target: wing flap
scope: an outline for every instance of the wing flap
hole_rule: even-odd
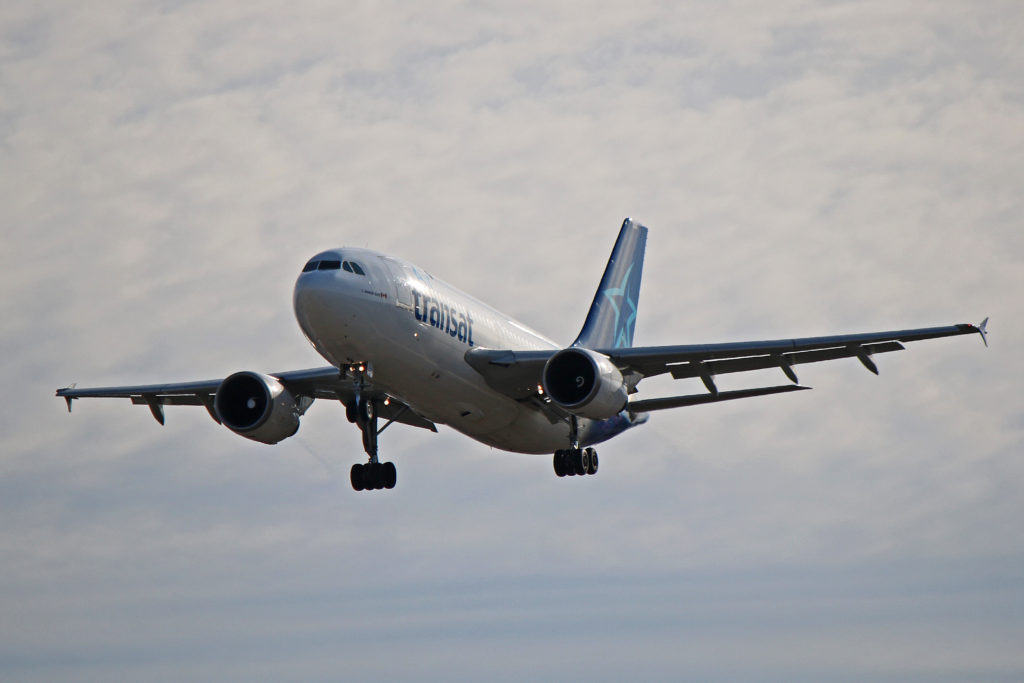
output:
[[[781,366],[779,358],[801,363],[816,362],[845,357],[857,357],[862,360],[872,353],[885,352],[903,348],[899,343],[927,339],[980,333],[980,328],[968,323],[948,326],[858,334],[776,340],[698,345],[639,347],[620,349],[597,349],[599,353],[609,356],[620,368],[633,370],[647,377],[677,370],[680,377],[700,376]],[[708,373],[712,361],[739,360],[744,362],[717,365],[718,370]],[[690,374],[682,366],[695,363],[694,371],[703,365],[703,371]],[[822,352],[803,356],[797,355],[805,352]]]
[[[154,402],[161,405],[206,405],[202,395],[189,395],[171,394],[169,395],[134,395],[130,397],[132,404],[137,405],[150,405]],[[211,403],[213,394],[209,394]]]
[[[731,391],[722,391],[715,393],[709,393],[629,401],[626,410],[638,413],[725,401],[730,400],[797,391],[809,390],[810,387],[795,385],[782,385],[778,386],[765,387]]]
[[[671,364],[666,366],[674,379],[701,377],[705,374],[715,375],[780,367],[785,371],[786,367],[793,365],[826,361],[849,357],[858,357],[862,354],[872,354],[904,350],[904,346],[898,342],[884,342],[859,346],[849,346],[827,349],[745,357],[732,359],[707,361],[690,361],[680,364]],[[791,375],[786,373],[795,382],[795,373]]]

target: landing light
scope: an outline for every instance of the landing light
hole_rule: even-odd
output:
[[[544,391],[542,385],[538,384],[537,387],[537,391],[539,395],[543,395],[544,393]]]

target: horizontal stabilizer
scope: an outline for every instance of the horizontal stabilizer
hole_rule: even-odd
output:
[[[812,388],[798,385],[782,385],[776,386],[730,391],[720,391],[716,393],[711,393],[630,401],[625,408],[631,412],[644,412],[668,409],[758,396],[806,390]]]

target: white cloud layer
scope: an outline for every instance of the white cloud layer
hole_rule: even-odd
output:
[[[7,680],[107,679],[641,679],[780,680],[1015,680],[1024,677],[1022,486],[1024,482],[1020,292],[1024,291],[1024,49],[1024,13],[1018,3],[876,2],[481,4],[211,2],[8,3],[0,11],[0,306],[5,410],[0,411],[0,678]],[[270,449],[233,436],[198,410],[170,409],[165,429],[127,402],[79,402],[70,418],[51,391],[72,381],[92,385],[213,378],[242,368],[272,371],[322,364],[293,323],[290,286],[308,255],[347,243],[397,253],[559,340],[573,339],[620,223],[629,214],[651,228],[636,341],[651,344],[788,337],[977,321],[991,314],[992,349],[971,338],[923,342],[882,358],[879,379],[851,361],[800,370],[813,392],[663,413],[602,448],[602,472],[586,481],[557,480],[547,459],[495,453],[446,429],[439,436],[393,428],[382,445],[399,467],[400,487],[386,496],[355,495],[345,479],[360,442],[337,406],[316,404],[296,437]],[[699,388],[651,381],[644,395]],[[745,387],[776,374],[720,381]]]

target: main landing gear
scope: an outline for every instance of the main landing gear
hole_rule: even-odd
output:
[[[558,477],[582,475],[593,475],[598,471],[599,463],[597,451],[592,448],[580,448],[577,417],[573,416],[569,421],[570,431],[570,448],[557,450],[554,454],[553,463],[555,473]]]
[[[598,470],[598,453],[592,448],[572,448],[570,449],[560,449],[555,452],[553,461],[555,474],[559,477],[579,475],[594,475]]]
[[[369,462],[364,464],[360,463],[354,464],[351,469],[350,478],[353,489],[357,491],[368,490],[391,489],[395,487],[397,479],[397,471],[393,462],[380,463],[378,459],[378,435],[383,429],[378,429],[378,420],[375,401],[363,396],[358,396],[355,402],[346,406],[346,412],[348,419],[358,425],[362,433],[364,449],[369,457]]]

